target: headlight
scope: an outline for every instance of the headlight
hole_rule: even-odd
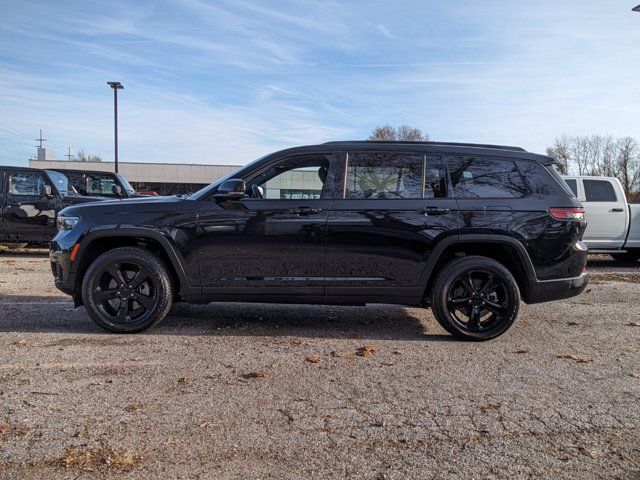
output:
[[[57,227],[59,231],[70,230],[78,223],[80,219],[79,217],[63,216],[58,216],[57,221]]]

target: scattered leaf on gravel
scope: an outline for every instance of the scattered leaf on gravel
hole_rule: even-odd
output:
[[[580,323],[573,321],[569,321],[568,323],[567,321],[567,325],[572,326],[580,325],[578,324]]]
[[[264,377],[266,376],[266,372],[262,371],[256,371],[254,372],[250,372],[243,375],[245,379],[258,378]]]
[[[363,357],[372,355],[378,352],[378,349],[368,346],[364,346],[359,348],[356,350],[356,355],[361,356]]]
[[[625,324],[628,326],[640,327],[640,322],[632,322]]]
[[[394,349],[393,354],[397,355],[401,355],[404,353],[400,350],[395,350]]]
[[[592,290],[592,288],[587,288],[585,291],[585,293],[590,293]]]
[[[295,345],[299,345],[303,344],[303,340],[298,338],[295,338],[290,340],[290,344]]]
[[[522,348],[524,349],[518,349],[513,351],[512,353],[517,354],[522,354],[529,353],[530,350],[528,349],[526,349]]]
[[[592,458],[596,458],[598,455],[597,449],[596,451],[595,449],[588,447],[581,446],[577,448],[580,452],[591,457]]]
[[[27,345],[27,341],[24,339],[20,339],[16,341],[15,340],[14,345],[21,346]]]
[[[558,355],[557,358],[571,360],[575,361],[578,363],[592,363],[593,359],[585,357],[579,357],[575,355],[571,354],[567,354],[563,355]]]
[[[634,371],[633,373],[629,373],[628,375],[633,378],[640,378],[640,373],[635,373]]]
[[[181,384],[186,384],[190,382],[190,379],[186,377],[181,377],[178,379],[178,383]]]
[[[486,404],[481,404],[480,407],[481,410],[498,410],[501,406],[501,404],[499,403],[484,403]]]
[[[210,421],[205,421],[198,425],[202,428],[210,428],[219,426],[215,423]]]
[[[109,446],[105,445],[99,445],[94,447],[82,446],[68,446],[65,457],[61,459],[61,464],[67,468],[76,468],[81,470],[92,471],[96,469],[105,469],[120,472],[125,472],[130,470],[141,460],[141,456],[124,450],[116,450]]]
[[[320,362],[320,357],[319,357],[315,355],[307,355],[305,358],[307,362],[312,363],[316,363]]]

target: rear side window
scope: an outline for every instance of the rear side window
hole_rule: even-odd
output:
[[[419,153],[365,152],[355,152],[348,154],[345,190],[344,198],[351,199],[411,199],[422,198],[423,190],[423,168],[424,155]]]
[[[564,180],[569,187],[570,189],[577,198],[577,181],[574,179],[567,179],[565,180]]]
[[[613,186],[609,181],[603,180],[593,180],[583,179],[583,184],[585,192],[585,197],[587,202],[616,202],[617,198]]]
[[[487,157],[465,156],[448,156],[447,161],[449,169],[454,197],[459,198],[520,198],[526,194],[527,189],[514,161]]]
[[[15,172],[10,174],[9,181],[10,188],[9,189],[9,193],[12,197],[29,196],[40,196],[44,185],[46,184],[43,178],[39,173],[29,172]]]

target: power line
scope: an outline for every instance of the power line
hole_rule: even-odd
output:
[[[0,122],[0,125],[4,126],[4,127],[9,130],[13,132],[12,133],[23,136],[28,139],[31,140],[31,135],[30,135],[2,122]]]

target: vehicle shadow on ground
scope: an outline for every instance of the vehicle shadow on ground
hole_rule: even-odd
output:
[[[37,256],[38,257],[48,257],[50,251],[46,248],[30,248],[28,249],[0,249],[0,258],[21,257]]]
[[[381,305],[362,307],[307,305],[216,303],[204,305],[192,305],[179,303],[173,307],[168,317],[158,325],[139,335],[231,336],[245,336],[264,337],[293,336],[311,338],[434,341],[457,341],[452,337],[444,334],[432,317],[425,319],[424,309],[409,309],[392,305]],[[67,297],[7,295],[0,297],[0,311],[5,312],[0,323],[0,332],[41,333],[96,334],[113,335],[95,325],[83,308],[74,309],[72,303]]]

